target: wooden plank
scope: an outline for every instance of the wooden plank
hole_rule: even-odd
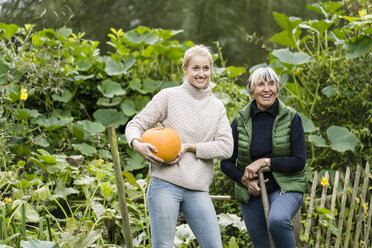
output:
[[[321,197],[321,201],[319,207],[320,208],[324,208],[327,195],[327,192],[328,186],[326,185],[327,186],[323,186]],[[320,224],[318,224],[316,236],[317,237],[316,239],[315,248],[319,248],[321,239],[321,235],[322,227]],[[327,180],[328,183],[329,181],[329,174],[327,170],[325,173],[325,177]],[[323,215],[319,215],[319,219],[318,223],[323,221],[324,216]]]
[[[361,167],[359,166],[357,166],[357,168],[354,183],[353,187],[353,191],[352,195],[351,200],[347,225],[345,238],[344,245],[345,248],[349,247],[350,236],[351,234],[351,229],[354,216],[355,206],[356,201],[356,197],[358,193],[359,189],[359,183],[361,171]]]
[[[128,210],[126,202],[126,193],[124,185],[123,178],[121,170],[119,154],[117,141],[115,128],[111,126],[107,128],[108,130],[109,137],[114,168],[115,174],[115,178],[118,194],[120,210],[121,215],[122,219],[123,229],[123,233],[125,240],[125,244],[127,248],[133,248],[133,239],[130,226],[130,222],[128,214]]]
[[[372,196],[370,196],[369,208],[368,215],[366,232],[364,238],[365,248],[370,247],[369,245],[371,241],[370,236],[371,236],[370,231],[371,233],[371,228],[372,212]]]
[[[347,190],[349,182],[350,176],[350,169],[351,168],[347,167],[346,172],[346,174],[344,178],[344,183],[342,197],[341,203],[339,216],[338,223],[338,227],[339,235],[341,235],[342,234],[343,224],[344,215],[346,202],[347,194]],[[340,247],[341,239],[342,238],[338,238],[336,239],[335,248],[339,248]]]
[[[293,219],[293,229],[296,242],[296,244],[297,248],[302,248],[302,244],[300,238],[300,234],[302,230],[301,219],[302,207],[302,205],[296,214]]]
[[[308,247],[309,242],[310,238],[310,233],[312,222],[312,216],[314,205],[315,193],[318,182],[318,172],[316,171],[314,172],[313,183],[311,189],[310,196],[310,200],[308,209],[307,213],[306,226],[304,235],[309,239],[305,247]]]
[[[366,195],[368,186],[369,176],[369,172],[370,168],[369,167],[369,163],[367,163],[364,172],[364,178],[363,182],[361,195],[359,203],[359,209],[357,219],[357,224],[356,224],[354,240],[353,245],[354,248],[358,248],[359,246],[359,237],[361,232],[362,224],[362,223],[365,218],[365,213],[364,208],[362,205],[363,202],[366,202]]]
[[[335,177],[334,181],[332,185],[333,185],[332,197],[331,202],[331,208],[330,206],[331,211],[331,215],[334,216],[335,209],[337,196],[339,180],[339,171],[336,171],[335,176]],[[331,231],[330,228],[328,228],[326,238],[325,248],[328,248],[330,244]],[[330,223],[334,225],[336,225],[335,224],[334,220],[330,220]]]
[[[366,226],[366,231],[364,237],[365,248],[370,247],[370,243],[372,238],[371,235],[371,230],[372,212],[372,196],[370,193],[369,195],[370,199],[368,207],[368,216]],[[370,174],[368,170],[368,179],[370,175]],[[370,169],[370,166],[368,162],[367,165]],[[367,202],[367,199],[366,200]]]

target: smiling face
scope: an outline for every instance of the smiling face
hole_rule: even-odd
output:
[[[272,105],[273,105],[277,97],[278,93],[278,88],[276,83],[271,80],[267,81],[265,81],[261,76],[254,85],[253,88],[253,92],[251,95],[252,99],[255,99],[259,110],[264,111]]]
[[[196,54],[190,58],[190,59],[187,65],[183,66],[183,70],[186,77],[186,80],[195,87],[201,89],[203,89],[210,85],[209,84],[211,71],[211,65],[210,60],[207,56]]]

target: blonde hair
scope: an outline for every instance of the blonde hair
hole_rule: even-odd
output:
[[[207,56],[210,62],[211,70],[212,73],[213,71],[213,63],[212,54],[209,48],[203,45],[195,45],[195,46],[190,48],[185,52],[183,61],[182,68],[187,68],[188,65],[191,58],[195,55]]]
[[[274,83],[277,87],[278,94],[279,94],[280,88],[280,83],[278,75],[277,75],[273,69],[269,67],[264,67],[266,68],[259,68],[254,71],[250,76],[247,82],[246,88],[250,99],[252,99],[251,95],[253,94],[254,90],[254,88],[259,80],[262,79],[265,81],[270,81]]]

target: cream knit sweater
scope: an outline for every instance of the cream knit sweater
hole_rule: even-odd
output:
[[[228,121],[225,108],[221,101],[216,98],[211,92],[210,86],[206,89],[202,90],[195,87],[187,82],[185,82],[180,86],[173,87],[164,89],[154,96],[144,109],[131,120],[126,126],[125,135],[129,145],[135,138],[140,139],[144,131],[152,127],[156,123],[161,123],[165,127],[171,128],[178,132],[182,143],[187,144],[196,144],[196,153],[186,152],[179,162],[173,165],[159,164],[150,164],[150,176],[159,178],[182,187],[193,190],[209,191],[209,187],[212,181],[214,171],[213,158],[221,159],[231,157],[233,150],[233,141],[231,128]]]

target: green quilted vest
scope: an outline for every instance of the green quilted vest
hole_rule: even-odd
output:
[[[291,123],[296,111],[293,109],[285,105],[278,98],[278,113],[273,124],[272,140],[273,144],[272,157],[286,157],[291,155],[290,140],[290,135]],[[250,148],[252,133],[252,123],[251,114],[252,100],[242,111],[240,111],[237,120],[238,142],[238,148],[237,167],[243,171],[244,171],[245,167],[251,163]],[[306,189],[306,167],[301,172],[289,173],[271,172],[283,192],[292,191],[305,193]],[[234,195],[237,200],[244,202],[248,202],[250,198],[247,188],[243,185],[239,183],[235,183],[235,190]]]

